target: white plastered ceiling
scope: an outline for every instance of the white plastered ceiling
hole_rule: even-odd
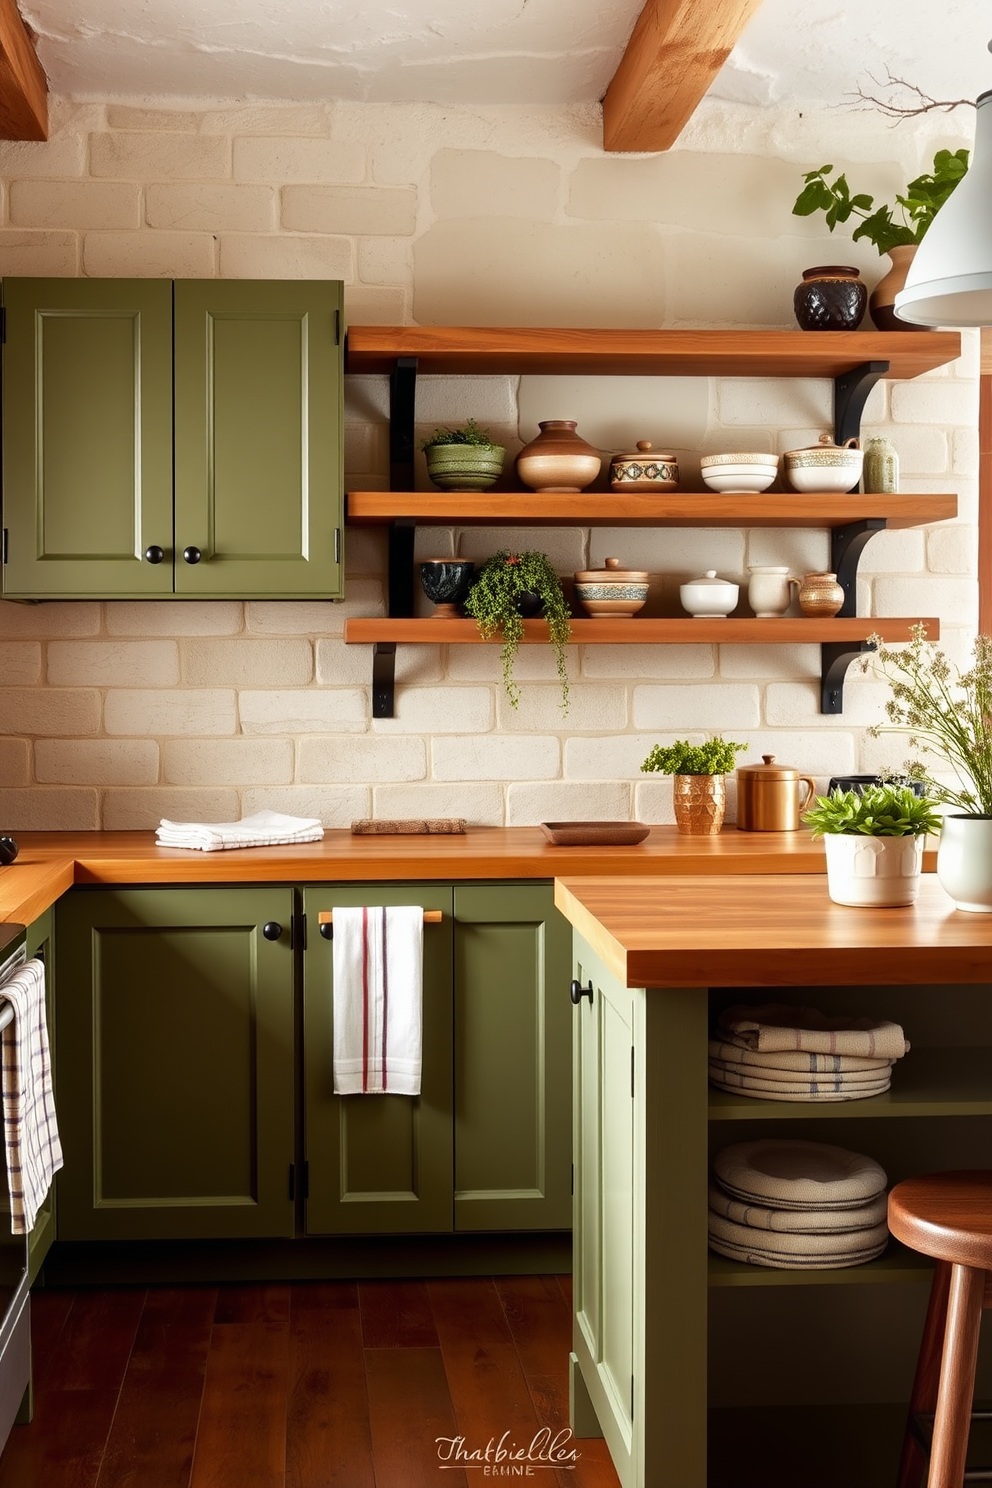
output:
[[[21,13],[37,35],[39,54],[55,93],[82,98],[349,100],[451,104],[553,105],[596,101],[603,95],[621,56],[643,0],[360,0],[22,0]],[[958,0],[937,10],[923,0],[869,0],[832,5],[816,0],[765,0],[713,87],[713,95],[746,104],[840,104],[859,86],[891,73],[906,78],[937,98],[971,97],[992,86],[992,61],[985,47],[992,29],[992,10],[986,0]]]

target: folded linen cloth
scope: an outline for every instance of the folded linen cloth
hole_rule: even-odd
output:
[[[718,1072],[733,1085],[763,1087],[768,1086],[795,1087],[802,1089],[817,1087],[826,1090],[873,1086],[890,1082],[893,1066],[892,1062],[883,1061],[878,1068],[869,1070],[835,1071],[812,1074],[800,1071],[779,1069],[773,1066],[762,1066],[731,1064],[711,1056],[709,1063],[710,1070]]]
[[[209,851],[317,841],[323,837],[324,829],[319,819],[298,817],[263,809],[236,822],[216,823],[175,822],[162,818],[156,833],[157,844],[161,846]]]
[[[336,1094],[420,1094],[422,1066],[422,982],[423,910],[422,906],[383,906],[333,907],[333,1089]]]
[[[862,1205],[835,1210],[794,1211],[741,1202],[725,1192],[718,1184],[710,1183],[708,1198],[711,1215],[720,1215],[750,1229],[800,1233],[835,1234],[871,1228],[884,1222],[887,1212],[887,1197],[884,1193]]]
[[[711,1236],[709,1240],[710,1249],[726,1258],[768,1268],[794,1270],[824,1270],[848,1268],[864,1264],[879,1257],[885,1251],[887,1239],[865,1250],[844,1252],[817,1257],[784,1256],[762,1251],[756,1246],[738,1246],[728,1241]]]
[[[0,987],[0,998],[12,1004],[14,1019],[2,1030],[2,1097],[12,1234],[29,1234],[56,1172],[64,1165],[53,1094],[45,1005],[45,968],[41,959],[31,959],[20,968]]]
[[[708,1070],[710,1083],[717,1088],[732,1093],[739,1093],[750,1098],[782,1101],[863,1099],[884,1093],[890,1089],[891,1079],[888,1074],[868,1081],[846,1081],[839,1078],[819,1077],[806,1081],[797,1080],[787,1081],[757,1079],[724,1069],[711,1063]]]
[[[721,1013],[718,1022],[718,1033],[721,1039],[761,1051],[788,1050],[892,1059],[903,1057],[910,1047],[900,1026],[889,1021],[866,1017],[828,1016],[813,1008],[770,1003],[756,1006],[733,1006]]]
[[[886,1188],[886,1174],[879,1164],[869,1157],[833,1145],[794,1139],[757,1139],[724,1147],[713,1159],[713,1173],[725,1191],[746,1201],[755,1200],[769,1207],[795,1209],[848,1208],[875,1198]]]
[[[856,1254],[885,1244],[888,1238],[888,1228],[884,1219],[878,1224],[852,1232],[825,1234],[805,1232],[758,1232],[711,1212],[709,1216],[709,1235],[711,1240],[716,1239],[766,1255],[809,1259],[820,1257]]]
[[[789,1050],[758,1051],[743,1044],[725,1042],[715,1039],[710,1041],[708,1047],[710,1058],[730,1065],[745,1066],[757,1074],[761,1071],[786,1071],[808,1075],[875,1071],[891,1069],[894,1062],[891,1058],[873,1058],[842,1054],[828,1054]]]

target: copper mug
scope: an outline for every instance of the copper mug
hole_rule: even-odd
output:
[[[737,769],[737,828],[750,831],[793,831],[799,828],[801,814],[816,792],[813,778],[801,774],[792,767],[776,764],[774,755],[762,755],[762,765],[744,766]]]

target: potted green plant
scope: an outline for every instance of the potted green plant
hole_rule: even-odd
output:
[[[433,434],[421,442],[420,448],[425,452],[428,477],[440,489],[463,490],[484,490],[492,486],[501,474],[506,449],[492,440],[489,430],[480,429],[475,418],[470,418],[462,427],[454,429],[436,428]]]
[[[932,798],[917,795],[910,785],[885,782],[855,790],[836,789],[827,796],[819,796],[803,817],[815,837],[824,837],[829,895],[837,903],[853,906],[899,906],[913,903],[918,895],[924,838],[941,827]]]
[[[830,232],[853,216],[862,219],[853,232],[853,241],[869,240],[879,252],[890,256],[892,266],[869,297],[869,309],[876,327],[885,330],[925,329],[897,319],[892,308],[896,293],[902,288],[915,252],[936,215],[966,173],[969,165],[969,150],[937,150],[931,169],[908,183],[903,194],[896,194],[895,205],[875,204],[874,197],[863,192],[852,195],[844,172],[828,181],[834,170],[832,163],[803,174],[804,185],[792,209],[794,215],[809,216],[822,209]],[[895,219],[897,210],[902,220]]]
[[[484,563],[464,603],[464,613],[477,619],[480,635],[485,640],[502,635],[501,663],[504,686],[513,708],[519,704],[519,690],[513,679],[513,668],[517,649],[524,635],[523,616],[542,613],[547,621],[550,641],[555,651],[557,670],[562,689],[562,712],[568,711],[568,685],[565,650],[571,633],[569,612],[561,582],[546,555],[538,551],[512,552],[502,549]]]
[[[726,805],[725,775],[734,769],[736,753],[747,750],[748,744],[729,741],[717,736],[696,746],[680,739],[670,746],[655,745],[641,765],[642,772],[658,772],[672,775],[676,826],[681,833],[693,835],[716,835],[722,827]]]
[[[974,641],[972,666],[962,672],[928,639],[924,624],[913,625],[910,644],[898,650],[885,645],[877,634],[868,639],[876,648],[864,658],[861,669],[874,671],[887,680],[892,694],[886,705],[888,723],[875,725],[867,731],[874,737],[890,731],[908,734],[910,747],[922,756],[906,760],[904,768],[909,779],[925,782],[931,800],[951,809],[943,814],[937,860],[937,877],[959,909],[992,913],[992,637],[980,634]]]

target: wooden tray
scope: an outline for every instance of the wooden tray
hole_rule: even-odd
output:
[[[625,846],[640,843],[649,835],[650,827],[638,822],[608,821],[574,821],[570,822],[540,822],[541,829],[553,846]]]

